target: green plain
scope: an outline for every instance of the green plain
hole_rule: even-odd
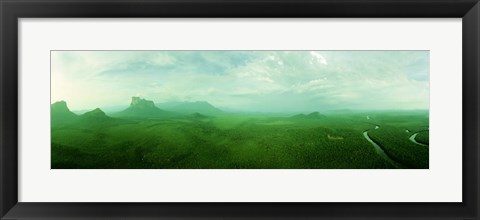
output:
[[[418,131],[417,141],[428,144],[428,111],[410,111],[394,112],[384,111],[382,112],[342,112],[323,115],[299,115],[239,114],[227,113],[211,116],[200,114],[173,115],[166,118],[137,118],[100,116],[96,117],[80,117],[75,119],[52,122],[51,133],[52,146],[51,157],[51,169],[236,169],[240,168],[255,169],[376,169],[394,168],[394,166],[378,155],[372,146],[361,134],[367,129],[372,140],[379,144],[389,157],[408,168],[429,168],[428,146],[421,146],[410,141],[410,135]]]

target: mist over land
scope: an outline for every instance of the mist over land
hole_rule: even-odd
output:
[[[429,153],[428,111],[391,111],[355,112],[350,110],[338,111],[326,115],[316,111],[306,114],[287,115],[266,113],[233,113],[220,110],[206,102],[196,102],[180,103],[160,109],[152,101],[132,96],[130,106],[120,111],[108,115],[99,108],[80,114],[76,114],[70,111],[66,102],[62,101],[51,104],[52,169],[345,169],[421,169],[429,167]]]

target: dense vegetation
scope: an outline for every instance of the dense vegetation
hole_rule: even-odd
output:
[[[411,135],[421,130],[425,130],[428,123],[428,114],[419,112],[402,112],[404,113],[388,114],[375,114],[372,118],[376,123],[381,125],[381,129],[373,130],[369,132],[370,136],[376,143],[380,145],[387,155],[394,160],[410,168],[428,168],[429,166],[428,160],[429,156],[429,151],[428,147],[420,146],[409,139]]]
[[[365,169],[376,168],[395,168],[392,164],[379,156],[370,143],[361,134],[367,130],[371,138],[381,146],[387,155],[407,168],[428,168],[428,146],[419,146],[409,140],[410,133],[405,129],[414,131],[424,129],[428,124],[428,112],[408,112],[408,114],[392,112],[320,114],[316,112],[298,115],[236,114],[216,111],[219,114],[198,113],[178,113],[170,112],[167,117],[153,117],[164,112],[158,109],[141,110],[150,113],[149,117],[140,117],[131,109],[110,117],[99,109],[80,115],[70,115],[67,107],[56,103],[52,105],[52,169],[82,168],[95,169],[101,168],[150,169],[164,168],[169,169],[181,168],[194,169],[198,168],[215,169],[250,168],[254,169],[287,168],[305,169],[310,168],[324,168],[328,169],[345,168]],[[418,141],[426,139],[428,145],[428,132],[422,132],[417,137]]]

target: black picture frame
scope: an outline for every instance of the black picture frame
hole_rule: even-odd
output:
[[[101,0],[0,0],[1,37],[0,46],[1,59],[0,90],[0,182],[0,219],[114,219],[188,219],[192,218],[215,219],[367,219],[479,219],[479,152],[478,148],[479,120],[479,97],[480,7],[478,0],[295,0],[122,0],[115,1]],[[463,202],[459,203],[30,203],[18,202],[18,88],[18,18],[46,18],[70,17],[80,18],[185,17],[210,17],[215,18],[238,17],[267,17],[271,18],[314,17],[343,17],[354,18],[358,17],[387,18],[396,17],[423,18],[427,17],[436,18],[453,17],[462,18],[462,40],[463,60],[462,64],[463,150]]]

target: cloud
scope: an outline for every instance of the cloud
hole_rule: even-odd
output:
[[[328,65],[327,61],[326,60],[320,53],[315,51],[311,51],[310,54],[311,54],[313,58],[312,60],[324,65]]]
[[[52,101],[66,100],[73,109],[85,109],[123,104],[133,95],[140,94],[146,98],[157,102],[172,101],[190,101],[201,100],[230,109],[261,111],[302,111],[323,110],[339,108],[364,109],[401,109],[428,108],[429,86],[429,51],[53,51],[52,56]]]

